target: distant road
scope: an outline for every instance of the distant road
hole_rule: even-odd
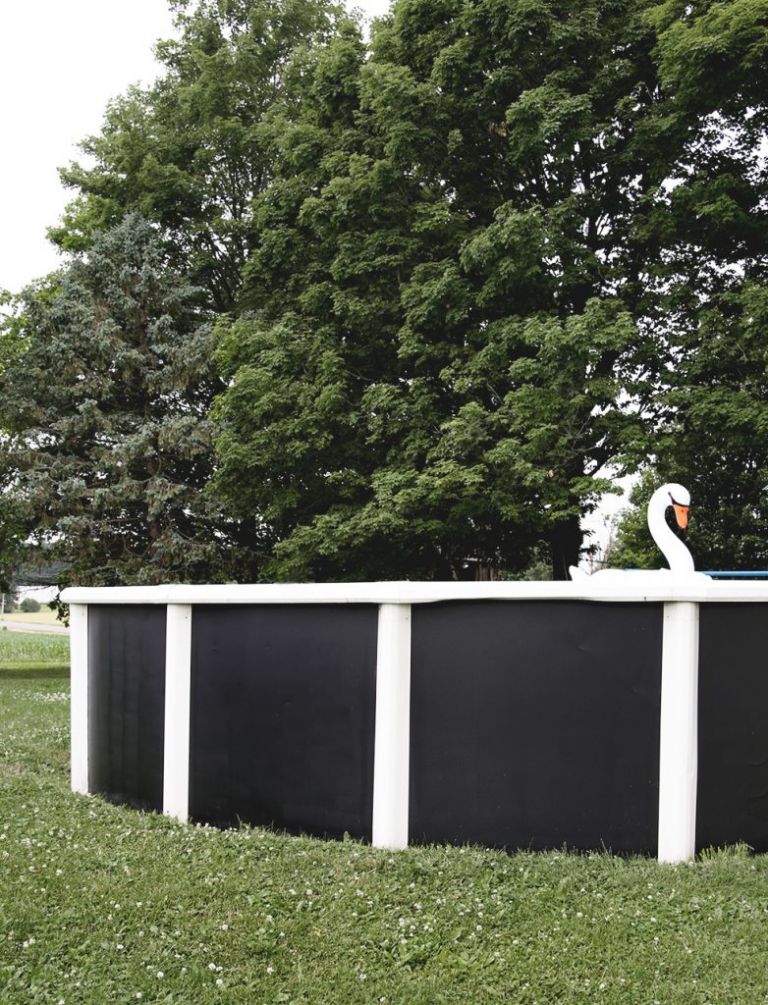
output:
[[[69,635],[69,629],[61,625],[52,625],[27,622],[19,622],[0,618],[0,629],[7,628],[8,630],[26,633],[39,633],[57,635]]]

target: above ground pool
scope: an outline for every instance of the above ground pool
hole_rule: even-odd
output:
[[[768,851],[768,585],[746,582],[716,582],[701,574],[663,572],[597,576],[569,583],[400,583],[67,589],[62,598],[72,606],[72,788],[132,806],[226,827],[245,823],[331,837],[348,834],[392,849],[425,842],[475,843],[506,848],[607,849],[680,861],[706,846],[745,842],[759,851]]]

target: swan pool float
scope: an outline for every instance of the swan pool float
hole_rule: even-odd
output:
[[[680,538],[676,536],[666,522],[666,512],[670,507],[674,509],[677,525],[682,529],[687,528],[689,508],[691,504],[689,491],[682,485],[675,483],[667,483],[657,488],[649,501],[647,511],[647,521],[651,536],[668,562],[669,568],[657,571],[666,573],[670,572],[683,575],[695,573],[694,560],[689,550]],[[569,572],[572,580],[594,579],[598,576],[601,582],[608,578],[617,579],[636,574],[631,570],[605,569],[590,575],[577,567],[571,565]]]

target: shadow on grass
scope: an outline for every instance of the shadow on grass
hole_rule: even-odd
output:
[[[69,679],[69,666],[65,664],[54,664],[19,663],[4,665],[0,664],[0,681],[11,679],[15,680],[24,679],[32,680]]]

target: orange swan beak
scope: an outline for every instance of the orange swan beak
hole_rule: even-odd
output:
[[[673,506],[675,513],[677,525],[682,529],[686,529],[688,525],[688,519],[689,507],[675,503],[673,503]]]

